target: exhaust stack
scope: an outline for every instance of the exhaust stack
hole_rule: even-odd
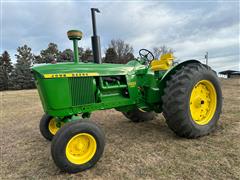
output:
[[[95,8],[91,8],[92,20],[93,32],[93,36],[91,37],[92,43],[92,48],[94,60],[94,64],[95,63],[101,64],[102,62],[101,57],[101,53],[100,38],[101,37],[97,36],[97,34],[96,21],[95,12],[100,13],[99,9]]]

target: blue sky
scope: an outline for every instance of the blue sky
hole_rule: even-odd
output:
[[[1,0],[1,53],[4,49],[9,51],[13,60],[17,47],[26,44],[30,46],[35,54],[38,54],[41,49],[45,49],[49,42],[57,43],[60,50],[73,47],[71,43],[67,38],[66,33],[68,29],[80,29],[84,34],[84,38],[80,41],[79,46],[91,48],[91,38],[92,32],[90,10],[91,7],[98,7],[102,13],[97,15],[98,33],[101,37],[102,50],[107,49],[110,39],[122,39],[133,46],[135,56],[140,48],[144,48],[151,49],[157,46],[166,45],[176,50],[175,55],[179,60],[196,59],[202,59],[207,50],[209,53],[209,65],[218,71],[228,69],[240,70],[239,42],[240,38],[239,31],[240,26],[239,19],[239,1],[153,1],[70,1],[13,1]]]

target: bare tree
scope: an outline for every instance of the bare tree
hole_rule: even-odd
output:
[[[128,62],[130,60],[134,58],[133,51],[133,47],[126,43],[122,40],[118,39],[119,40],[111,40],[110,45],[109,43],[109,48],[107,49],[111,48],[116,52],[117,56],[116,63],[123,63],[123,64]]]
[[[168,47],[164,45],[159,47],[154,47],[153,49],[153,53],[156,59],[159,59],[162,54],[172,53],[175,52],[172,48],[168,48]]]

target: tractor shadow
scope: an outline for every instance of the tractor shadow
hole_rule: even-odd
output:
[[[106,137],[108,141],[114,139],[117,135],[118,142],[120,138],[121,139],[125,139],[144,142],[145,141],[151,141],[158,140],[156,141],[167,139],[165,138],[172,139],[182,139],[175,135],[168,127],[163,116],[161,115],[157,115],[153,120],[149,121],[136,123],[132,122],[123,115],[122,114],[117,112],[111,115],[110,114],[105,116],[105,117],[100,120],[97,118],[100,116],[94,116],[90,119],[100,125],[103,130],[105,131]]]

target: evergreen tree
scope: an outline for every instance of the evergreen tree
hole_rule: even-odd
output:
[[[73,59],[73,51],[70,49],[65,49],[63,52],[62,51],[58,60],[58,62],[70,62],[71,61],[72,63]]]
[[[2,57],[0,54],[0,91],[5,89],[5,84],[4,83],[6,82],[4,81],[5,79],[2,63]]]
[[[0,91],[5,90],[6,89],[5,78],[4,70],[2,65],[0,65]]]
[[[93,57],[92,50],[88,48],[88,49],[85,50],[81,47],[78,48],[79,54],[79,60],[80,60],[84,62],[88,62],[93,60]],[[73,62],[74,57],[73,52],[71,49],[65,49],[65,50],[61,52],[59,57],[58,62]]]
[[[114,48],[108,48],[105,53],[105,55],[104,62],[107,63],[116,63],[118,58],[118,56]]]
[[[13,69],[13,65],[12,65],[10,56],[8,52],[6,51],[5,50],[2,54],[0,62],[0,65],[5,65],[6,67],[6,71],[9,75],[11,73]]]
[[[1,77],[1,83],[3,87],[0,89],[4,90],[3,89],[5,90],[8,89],[10,83],[9,80],[10,82],[9,76],[10,76],[13,69],[13,68],[10,57],[9,53],[6,51],[4,51],[1,56],[0,61],[1,71],[0,69]]]
[[[44,63],[41,56],[39,55],[34,55],[33,62],[33,64],[39,64]]]
[[[80,59],[84,62],[92,62],[93,60],[93,53],[91,49],[87,48],[86,50],[82,52]]]
[[[49,43],[47,49],[45,49],[40,52],[40,56],[35,56],[34,61],[34,63],[38,63],[36,64],[43,63],[53,63],[57,61],[60,57],[61,52],[58,49],[58,48],[57,44],[53,43]]]
[[[80,47],[78,49],[79,54],[78,52],[79,56],[79,58],[80,60],[84,52],[84,48]]]
[[[26,89],[33,88],[34,86],[34,81],[30,68],[32,64],[34,57],[34,56],[31,51],[31,47],[30,49],[27,45],[25,45],[21,47],[18,47],[17,51],[18,53],[14,56],[16,56],[17,62],[14,70],[11,76],[12,80],[12,88],[15,89]]]

